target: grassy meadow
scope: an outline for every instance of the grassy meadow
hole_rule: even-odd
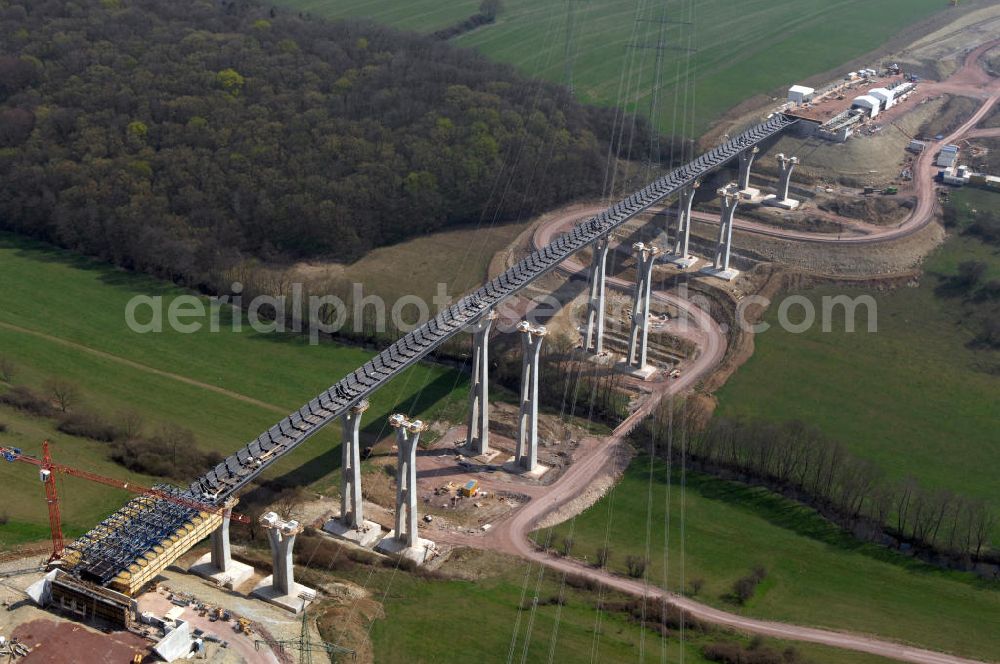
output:
[[[721,415],[740,415],[780,421],[799,419],[817,426],[857,454],[873,460],[890,476],[900,478],[911,476],[929,488],[943,488],[991,501],[994,510],[1000,511],[1000,488],[995,471],[1000,465],[1000,352],[969,347],[979,330],[962,298],[940,295],[940,289],[963,261],[978,260],[989,266],[985,279],[1000,278],[1000,251],[975,237],[954,234],[926,260],[919,286],[884,292],[822,288],[803,292],[821,312],[821,297],[844,292],[850,296],[870,294],[877,303],[877,333],[867,333],[866,308],[859,307],[855,333],[844,333],[842,309],[832,318],[832,332],[824,333],[818,325],[802,334],[791,334],[777,326],[776,306],[772,306],[765,319],[773,327],[756,337],[755,353],[718,394]],[[964,207],[1000,206],[1000,195],[972,189],[953,193],[954,204]]]
[[[230,453],[369,358],[370,351],[329,343],[312,346],[302,336],[257,333],[243,320],[242,330],[234,333],[228,317],[223,314],[218,334],[205,329],[191,335],[172,331],[139,335],[126,327],[124,313],[127,301],[138,294],[163,297],[165,307],[183,291],[163,282],[126,273],[54,248],[3,234],[0,248],[0,353],[16,363],[15,383],[42,389],[47,380],[60,376],[78,385],[82,396],[78,408],[98,412],[113,422],[130,410],[142,416],[148,434],[169,423],[194,431],[199,449]],[[387,432],[386,417],[399,410],[431,420],[463,408],[466,379],[460,372],[421,363],[378,392],[366,419],[365,433],[379,437]],[[107,460],[104,445],[56,433],[53,421],[27,417],[7,407],[1,407],[0,421],[8,426],[0,441],[36,453],[46,437],[54,443],[54,457],[65,463],[121,478],[130,473]],[[281,461],[267,474],[328,491],[339,462],[339,429],[332,426]],[[0,527],[0,543],[28,539],[24,524],[46,525],[45,507],[35,473],[28,466],[0,464],[0,479],[19,488],[3,506],[10,523]],[[100,486],[80,488],[75,485],[63,498],[68,532],[84,530],[123,501],[111,491]],[[87,499],[74,500],[76,490]]]
[[[561,575],[534,565],[495,554],[458,551],[442,570],[444,576],[457,573],[467,578],[426,578],[389,570],[355,572],[352,580],[368,589],[384,605],[385,617],[372,623],[369,633],[376,661],[407,661],[416,664],[448,661],[458,652],[478,662],[682,662],[697,664],[708,661],[701,654],[702,645],[722,640],[748,642],[748,638],[722,632],[705,635],[688,629],[683,636],[673,629],[665,640],[653,630],[643,628],[622,611],[597,610],[598,594],[563,584]],[[792,645],[807,662],[830,664],[881,664],[886,659],[817,646],[766,639],[762,645],[780,652]],[[320,631],[327,640],[336,642],[344,636],[343,620],[332,615],[320,619]],[[441,624],[467,626],[453,638],[442,638]],[[610,593],[604,597],[605,607],[631,600],[625,595]],[[554,600],[562,595],[565,603],[560,607]],[[538,606],[532,610],[532,598],[538,596]]]
[[[706,2],[671,2],[666,5],[668,23],[662,53],[660,106],[655,121],[660,129],[673,132],[675,98],[682,103],[687,81],[696,91],[687,99],[696,119],[683,133],[696,136],[743,100],[761,95],[781,94],[790,85],[848,62],[878,48],[900,30],[947,8],[940,0],[885,0],[875,3],[858,0],[710,0]],[[493,59],[513,65],[523,73],[566,84],[571,61],[573,87],[582,102],[604,105],[624,105],[648,115],[655,76],[655,58],[663,5],[632,0],[614,0],[568,3],[564,0],[505,0],[497,22],[461,36],[452,43],[475,49]],[[403,29],[428,33],[475,13],[478,1],[442,2],[434,0],[281,0],[277,4],[332,18],[367,18]]]
[[[600,547],[610,547],[609,569],[625,575],[627,556],[649,557],[648,582],[672,589],[690,589],[692,580],[701,579],[704,583],[696,598],[721,608],[761,618],[868,633],[990,661],[1000,650],[1000,587],[976,580],[974,575],[942,571],[878,547],[856,541],[808,509],[764,490],[695,474],[687,474],[686,491],[680,491],[680,473],[642,456],[634,459],[620,483],[594,506],[569,522],[534,534],[540,542],[548,538],[558,550],[567,536],[573,540],[572,555],[594,561]],[[728,598],[733,583],[759,565],[768,573],[752,598],[742,608]]]

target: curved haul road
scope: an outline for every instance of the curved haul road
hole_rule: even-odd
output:
[[[718,365],[724,357],[727,345],[725,334],[710,315],[689,301],[667,292],[655,291],[652,298],[677,308],[696,325],[693,337],[699,348],[699,355],[686,366],[680,378],[665,383],[606,438],[585,441],[579,450],[579,457],[542,497],[535,498],[499,523],[485,535],[477,536],[440,532],[440,539],[454,544],[505,551],[561,572],[579,575],[626,593],[665,602],[702,621],[771,637],[809,642],[867,653],[916,664],[982,664],[976,660],[909,646],[868,636],[749,618],[726,612],[634,579],[621,577],[570,559],[552,556],[536,548],[527,536],[542,519],[584,494],[594,479],[612,464],[627,435],[667,397],[684,392]],[[772,228],[746,220],[737,220],[736,226],[744,231],[796,241],[852,244],[882,242],[908,236],[930,223],[935,213],[933,147],[928,146],[915,163],[914,172],[918,204],[907,219],[897,227],[872,231],[866,235],[842,237]],[[1000,78],[986,82],[973,71],[980,56],[1000,41],[996,40],[971,52],[963,68],[952,77],[975,82],[980,97],[985,89],[991,93],[971,118],[938,144],[953,142],[966,135],[991,136],[999,134],[1000,130],[972,130],[1000,100]],[[564,215],[537,229],[532,238],[535,246],[543,246],[556,234],[579,219],[583,212]],[[559,267],[562,273],[587,275],[587,267],[570,258]],[[633,284],[617,278],[607,278],[608,286],[617,290],[631,290]],[[696,214],[695,218],[718,221],[713,216]],[[968,92],[972,86],[967,84],[961,90]]]

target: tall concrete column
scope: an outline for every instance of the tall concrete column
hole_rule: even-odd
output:
[[[588,304],[587,325],[584,350],[595,355],[603,353],[603,347],[605,323],[605,296],[607,255],[609,250],[609,237],[603,236],[593,246],[593,254],[590,272],[590,288]]]
[[[627,368],[634,371],[644,371],[647,365],[648,343],[648,320],[649,316],[652,273],[656,258],[660,251],[656,246],[646,245],[640,242],[633,245],[633,250],[636,256],[636,283],[634,292],[631,328],[626,364]]]
[[[681,190],[678,205],[678,229],[672,253],[672,261],[687,267],[694,263],[689,257],[689,249],[691,229],[691,212],[694,198],[701,181],[695,181],[692,185]]]
[[[489,408],[488,393],[489,355],[488,350],[489,338],[497,313],[491,310],[472,326],[473,340],[472,365],[466,445],[477,455],[486,455],[489,451]]]
[[[738,187],[740,191],[748,189],[749,187],[751,167],[756,156],[759,152],[759,147],[754,146],[739,153],[739,166]]]
[[[271,585],[273,594],[279,596],[288,596],[296,592],[296,585],[294,579],[293,546],[297,536],[304,528],[296,521],[283,521],[275,512],[269,512],[261,517],[260,523],[268,533],[272,552],[272,562],[273,572]]]
[[[713,266],[715,270],[725,271],[729,269],[733,224],[735,213],[739,200],[737,185],[734,183],[717,191],[720,197],[721,214],[719,235],[715,253]]]
[[[389,419],[390,425],[396,429],[397,452],[397,486],[395,528],[395,540],[409,547],[416,547],[419,539],[418,532],[417,493],[415,455],[421,432],[428,428],[421,420],[410,420],[402,414],[394,414]]]
[[[346,527],[357,528],[364,524],[362,492],[361,487],[360,428],[362,415],[369,407],[369,401],[363,400],[348,410],[343,416],[341,509],[341,521]]]
[[[222,524],[215,529],[210,535],[211,553],[211,564],[217,572],[230,572],[233,566],[231,555],[229,532],[231,518],[233,507],[237,504],[237,500],[231,498],[225,503]]]
[[[776,196],[779,201],[784,201],[789,198],[790,180],[794,168],[799,162],[798,157],[787,157],[783,154],[779,154],[777,157],[780,175],[779,183]]]
[[[540,348],[548,330],[543,326],[533,326],[527,321],[522,321],[516,329],[522,334],[523,359],[521,381],[521,398],[516,446],[515,463],[529,471],[534,471],[537,466],[538,431],[539,371]]]

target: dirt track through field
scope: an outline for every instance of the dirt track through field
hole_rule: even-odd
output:
[[[103,351],[95,349],[85,345],[35,330],[0,321],[0,328],[19,333],[27,334],[54,343],[77,350],[147,373],[170,379],[206,390],[283,415],[289,413],[293,409],[288,409],[264,402],[242,394],[177,374],[158,369]]]

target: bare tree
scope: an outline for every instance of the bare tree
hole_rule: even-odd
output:
[[[979,501],[975,506],[972,512],[970,533],[971,531],[971,541],[974,546],[974,558],[977,562],[980,558],[982,550],[989,542],[990,535],[996,523],[996,518],[985,502]]]
[[[46,388],[49,394],[62,412],[66,412],[77,402],[79,395],[79,387],[74,383],[62,378],[52,378],[46,382]]]
[[[596,557],[596,566],[599,568],[605,568],[607,565],[610,558],[611,552],[609,548],[605,546],[598,549]]]
[[[479,12],[489,20],[491,21],[495,20],[497,16],[502,10],[502,0],[483,0],[479,7]]]
[[[121,430],[126,440],[133,440],[140,437],[144,426],[144,419],[141,414],[133,410],[126,410],[120,414],[121,424]]]
[[[8,384],[12,383],[13,378],[16,373],[16,365],[13,359],[5,355],[0,355],[0,380]]]
[[[297,513],[301,507],[305,499],[305,491],[300,487],[294,487],[285,489],[279,493],[274,502],[273,507],[276,512],[285,520],[291,519],[294,513]]]

